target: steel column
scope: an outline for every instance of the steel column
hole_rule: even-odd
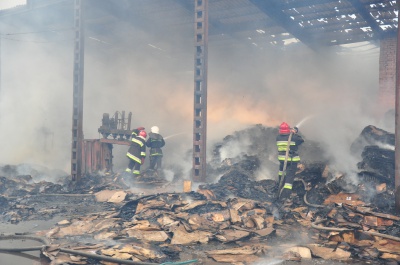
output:
[[[83,9],[82,4],[83,0],[75,0],[74,9],[75,44],[74,47],[73,77],[73,104],[72,127],[72,137],[71,172],[72,180],[76,181],[81,177],[82,169],[83,135],[82,125],[83,123],[83,90],[84,68],[84,38],[83,15]]]
[[[396,76],[395,99],[395,203],[396,211],[400,213],[400,133],[399,129],[400,121],[400,117],[399,113],[400,109],[400,36],[399,31],[400,25],[400,21],[398,18],[397,37],[396,62]],[[397,5],[400,11],[400,0],[397,0]],[[399,13],[398,16],[399,19]]]
[[[2,62],[2,49],[3,51],[2,46],[2,35],[0,32],[0,102],[2,97],[1,95],[2,93],[2,67],[1,68]]]
[[[206,151],[207,117],[207,82],[208,60],[208,0],[195,0],[195,21],[194,25],[195,39],[194,75],[194,113],[193,136],[193,168],[192,177],[193,181],[204,182],[206,178]]]

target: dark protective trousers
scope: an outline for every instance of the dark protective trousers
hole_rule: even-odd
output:
[[[283,186],[280,192],[280,199],[283,200],[290,198],[290,196],[292,192],[292,188],[295,176],[296,170],[297,172],[297,166],[298,162],[288,161],[287,160],[286,173],[283,174],[285,178],[284,179]],[[281,172],[283,171],[284,163],[284,161],[280,161],[280,165],[279,170]]]
[[[129,160],[128,168],[127,168],[126,172],[127,172],[131,173],[135,175],[139,175],[140,174],[140,170],[141,164],[132,159],[128,158]]]
[[[160,155],[156,155],[154,156],[150,156],[150,169],[155,170],[160,169],[162,165],[162,156]]]

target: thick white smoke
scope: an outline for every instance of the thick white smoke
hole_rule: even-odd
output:
[[[373,122],[372,108],[378,88],[378,53],[374,52],[371,56],[359,56],[353,51],[343,56],[337,54],[335,48],[316,53],[301,45],[286,50],[275,47],[260,49],[245,42],[232,46],[220,47],[210,35],[209,47],[208,80],[208,141],[210,147],[226,135],[253,124],[276,126],[284,120],[293,126],[307,116],[312,115],[316,117],[305,122],[300,129],[307,138],[323,141],[344,168],[349,168],[354,162],[347,156],[349,144],[361,131],[363,127]],[[117,19],[106,31],[93,31],[90,22],[87,26],[85,45],[84,120],[83,130],[86,139],[100,138],[97,131],[101,124],[102,114],[118,111],[133,112],[132,127],[143,126],[149,130],[151,126],[158,125],[161,135],[166,136],[184,133],[168,139],[164,151],[166,164],[179,164],[186,170],[191,168],[192,131],[193,115],[193,37],[181,34],[181,28],[186,27],[188,33],[194,28],[192,22],[176,27],[160,28],[157,35]],[[2,73],[0,97],[0,143],[3,151],[0,155],[0,162],[13,164],[24,163],[34,163],[69,171],[70,166],[72,109],[73,31],[59,31],[52,35],[39,33],[13,37],[19,41],[2,38]],[[26,23],[2,24],[2,32],[37,32],[48,27],[37,18],[36,25],[30,28]],[[125,149],[121,146],[114,156],[114,164],[121,168],[126,167]],[[146,25],[150,28],[163,25]],[[229,153],[236,149],[231,145]]]

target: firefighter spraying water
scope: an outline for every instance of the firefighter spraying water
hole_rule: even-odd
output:
[[[150,148],[150,165],[149,169],[152,170],[156,170],[161,169],[162,163],[163,153],[161,148],[165,146],[165,142],[164,139],[160,133],[159,131],[159,127],[154,125],[151,129],[148,140],[146,142],[146,146]]]
[[[276,139],[276,141],[278,152],[278,159],[280,163],[279,170],[278,193],[278,198],[282,203],[287,205],[291,203],[290,197],[292,193],[292,188],[295,175],[297,169],[297,165],[300,160],[300,156],[298,154],[298,146],[302,144],[304,140],[298,133],[298,127],[291,128],[285,121],[279,127],[279,133]]]

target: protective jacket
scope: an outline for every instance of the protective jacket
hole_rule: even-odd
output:
[[[142,157],[143,159],[146,155],[146,140],[142,136],[138,136],[134,137],[134,135],[131,139],[131,143],[130,148],[129,148],[127,153],[127,157],[138,163],[138,164],[142,164]]]
[[[290,134],[279,134],[276,139],[276,141],[278,152],[278,159],[280,163],[279,168],[279,183],[281,183],[281,178],[284,177],[284,184],[282,188],[280,188],[279,197],[282,201],[290,197],[292,190],[293,183],[295,175],[297,169],[297,165],[300,160],[298,153],[298,146],[302,144],[304,140],[300,135],[296,134],[292,134],[290,143],[288,142]],[[288,150],[288,147],[290,147],[287,159],[287,163],[286,172],[284,172],[284,167],[286,155],[286,151]]]
[[[150,156],[163,156],[162,149],[161,149],[165,144],[165,142],[163,138],[160,134],[150,132],[149,135],[149,137],[146,142],[146,146],[150,148]]]
[[[293,134],[290,142],[290,146],[289,153],[287,161],[291,161],[296,162],[300,161],[300,157],[298,154],[298,146],[302,144],[304,140],[301,136],[297,134]],[[276,142],[278,150],[278,160],[280,161],[284,161],[286,156],[286,151],[288,147],[288,142],[289,134],[279,134],[276,139]]]
[[[134,129],[132,130],[131,139],[133,139],[133,138],[138,136],[140,131],[139,129]]]

